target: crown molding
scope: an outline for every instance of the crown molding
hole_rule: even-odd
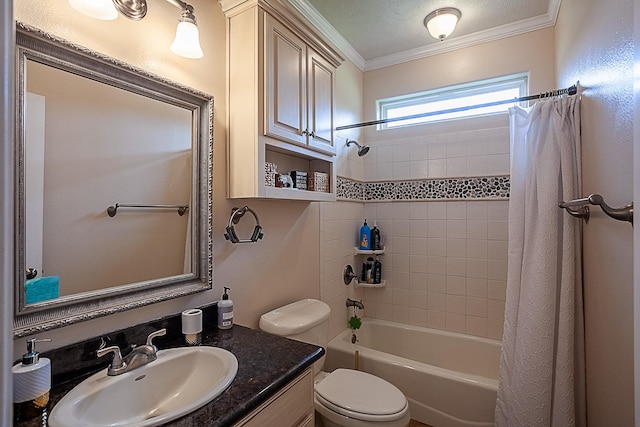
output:
[[[549,0],[549,6],[546,14],[463,36],[447,38],[445,42],[434,43],[421,47],[367,60],[362,57],[312,5],[306,0],[287,0],[300,14],[351,61],[363,72],[374,70],[460,49],[554,26],[556,22],[562,0]]]
[[[366,69],[366,61],[344,37],[306,0],[287,0],[290,5],[298,11],[304,18],[308,20],[311,25],[315,27],[318,32],[339,50],[362,71]]]

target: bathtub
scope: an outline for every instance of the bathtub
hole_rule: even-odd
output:
[[[359,353],[359,369],[383,378],[398,387],[406,396],[409,402],[412,419],[437,427],[485,427],[494,426],[494,412],[496,400],[501,343],[498,341],[461,334],[373,319],[365,318],[361,328],[355,332],[358,340],[355,345],[351,343],[352,331],[347,329],[328,343],[325,367],[326,372],[339,368],[354,368],[356,349]]]

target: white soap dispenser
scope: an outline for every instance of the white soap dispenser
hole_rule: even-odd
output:
[[[222,296],[222,300],[218,301],[217,307],[218,317],[218,329],[230,329],[233,325],[233,302],[228,296],[227,292],[230,288],[224,286],[224,293]]]
[[[27,340],[27,351],[22,357],[22,361],[12,367],[14,402],[14,417],[15,421],[27,420],[41,415],[48,405],[49,399],[49,393],[51,386],[51,361],[47,358],[40,358],[38,353],[35,349],[36,342],[47,342],[51,339],[31,339]]]

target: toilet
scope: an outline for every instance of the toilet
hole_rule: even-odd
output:
[[[325,427],[407,427],[410,419],[407,399],[399,389],[385,380],[365,372],[349,369],[337,369],[330,373],[322,371],[325,355],[314,366],[314,398],[315,410],[320,416]],[[271,334],[282,336],[327,348],[328,340],[328,321],[330,314],[330,307],[324,302],[313,299],[304,299],[276,309],[262,315],[259,324],[260,329]]]

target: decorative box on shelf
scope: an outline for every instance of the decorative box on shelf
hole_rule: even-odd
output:
[[[269,162],[265,162],[265,186],[274,187],[276,186],[277,164]]]
[[[307,175],[308,175],[306,171],[291,171],[290,175],[293,181],[293,187],[302,190],[307,190]]]
[[[308,176],[308,191],[330,192],[329,185],[329,176],[327,173],[317,172],[310,172]]]

